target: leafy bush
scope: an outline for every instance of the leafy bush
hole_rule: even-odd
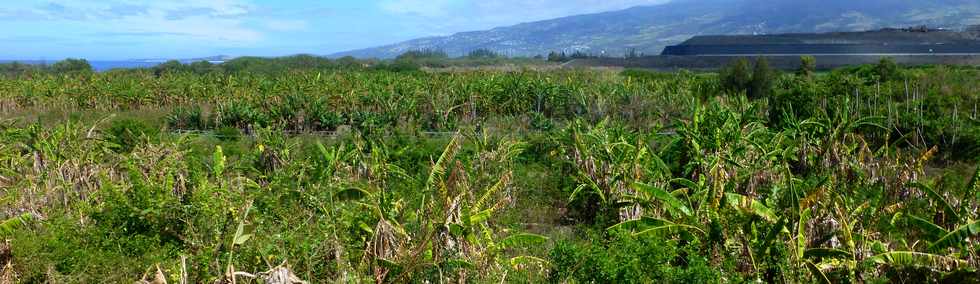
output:
[[[125,153],[132,151],[137,146],[147,139],[152,139],[157,137],[159,133],[159,129],[148,124],[140,120],[132,119],[121,119],[113,121],[106,131],[106,140],[114,145],[115,150]]]
[[[549,254],[554,267],[550,275],[550,281],[554,283],[565,282],[571,280],[582,283],[709,283],[720,281],[721,276],[719,271],[712,269],[703,256],[697,255],[685,250],[686,245],[651,234],[640,236],[633,236],[627,232],[612,232],[607,241],[597,237],[592,237],[593,243],[575,244],[564,241],[558,242]]]
[[[750,98],[757,99],[767,97],[771,91],[775,75],[773,70],[769,67],[768,60],[764,57],[760,57],[756,59],[754,66],[750,66],[749,60],[743,58],[739,58],[731,62],[722,69],[719,74],[723,88],[731,92],[745,92]]]
[[[314,108],[308,115],[308,123],[313,130],[331,131],[335,130],[345,122],[342,116],[336,112],[330,111],[323,108]]]
[[[449,57],[446,52],[441,50],[431,49],[422,49],[420,50],[408,51],[396,57],[396,61],[405,60],[431,59],[444,59]]]
[[[792,78],[787,83],[785,81],[786,89],[781,89],[774,94],[770,103],[769,116],[770,125],[774,127],[780,128],[788,126],[788,122],[798,122],[815,117],[822,108],[819,104],[825,93],[821,91],[820,85],[812,80]]]
[[[167,117],[167,124],[170,129],[190,129],[203,130],[209,128],[208,118],[203,112],[201,107],[197,106],[191,107],[176,107]]]
[[[395,120],[394,118],[383,113],[364,111],[357,111],[346,114],[346,116],[352,127],[365,133],[369,133],[381,131],[382,132],[388,130],[394,126]]]
[[[229,103],[219,105],[216,114],[217,126],[225,126],[236,127],[242,129],[246,128],[252,125],[256,125],[263,127],[270,125],[270,121],[268,115],[260,109],[250,104],[240,103]]]
[[[394,72],[415,72],[421,70],[422,65],[418,63],[411,60],[394,60],[396,61],[377,64],[371,67],[374,70]]]
[[[477,49],[468,53],[467,58],[473,59],[488,58],[496,58],[500,56],[500,55],[493,51],[488,49]]]
[[[79,73],[92,72],[93,68],[86,59],[79,59],[69,58],[64,60],[57,62],[51,66],[51,70],[56,73]]]
[[[751,68],[748,60],[742,58],[738,58],[721,69],[719,73],[723,88],[726,90],[734,92],[743,92],[748,90],[752,82],[752,74],[750,70]]]
[[[235,127],[228,126],[224,126],[215,130],[214,134],[219,140],[224,141],[237,141],[241,138],[242,134],[241,130]]]
[[[881,79],[879,80],[886,82],[901,79],[902,75],[900,74],[902,73],[900,68],[893,59],[887,57],[881,59],[877,66],[875,66],[875,71],[876,75]]]
[[[816,71],[816,58],[812,56],[801,56],[800,60],[801,62],[800,67],[797,71],[797,75],[807,78],[812,78]]]
[[[532,129],[536,130],[545,131],[549,131],[555,128],[555,123],[551,119],[547,117],[543,114],[538,112],[530,113],[530,125]]]
[[[755,99],[759,99],[768,97],[773,87],[773,82],[775,77],[775,71],[770,68],[768,61],[765,57],[759,57],[756,61],[754,67],[751,82],[748,91],[749,98]]]

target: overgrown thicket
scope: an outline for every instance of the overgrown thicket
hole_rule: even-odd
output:
[[[0,240],[0,278],[20,282],[125,282],[158,278],[173,282],[253,283],[279,273],[312,282],[556,282],[560,283],[869,282],[977,282],[980,172],[976,170],[980,129],[977,123],[978,70],[937,67],[903,69],[888,62],[825,73],[779,74],[760,62],[743,61],[718,74],[589,71],[585,70],[432,72],[377,70],[294,71],[232,74],[186,71],[158,74],[150,70],[102,73],[36,74],[0,79],[0,177]]]

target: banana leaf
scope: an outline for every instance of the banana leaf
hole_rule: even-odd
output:
[[[902,267],[921,267],[944,271],[949,271],[961,267],[969,265],[965,260],[939,255],[919,252],[903,251],[896,251],[880,254],[870,258],[868,260],[878,264]]]

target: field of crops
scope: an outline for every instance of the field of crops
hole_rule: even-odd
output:
[[[475,70],[444,72],[355,68],[248,73],[133,70],[58,73],[34,72],[0,76],[0,283],[278,283],[271,278],[283,277],[315,283],[539,283],[721,283],[977,282],[980,265],[980,170],[979,69],[944,67],[900,68],[885,64],[824,73],[780,74],[761,68],[710,73],[589,70]]]

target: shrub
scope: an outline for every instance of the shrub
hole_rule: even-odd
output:
[[[179,61],[175,60],[171,60],[153,67],[153,71],[156,76],[161,76],[168,73],[172,73],[181,72],[186,70],[186,66]]]
[[[222,141],[237,141],[241,138],[242,134],[241,130],[235,127],[224,126],[217,129],[214,133],[215,137]]]
[[[816,70],[816,58],[812,56],[801,56],[801,63],[800,67],[797,72],[798,75],[808,78],[812,77]]]
[[[495,58],[500,57],[500,55],[493,51],[488,49],[478,49],[471,51],[467,56],[467,57],[472,59],[483,58]]]
[[[739,58],[725,66],[720,72],[719,74],[722,86],[725,90],[733,92],[742,92],[747,90],[751,83],[752,77],[748,60],[743,58]]]
[[[308,118],[308,122],[313,130],[332,131],[337,129],[340,125],[344,123],[343,119],[341,115],[335,112],[321,109],[317,109],[316,112],[310,113]]]
[[[448,54],[445,51],[433,49],[423,49],[419,50],[415,50],[406,52],[396,57],[396,60],[406,60],[429,59],[444,59],[448,58]]]
[[[774,72],[770,67],[768,61],[765,57],[760,57],[756,60],[748,92],[749,98],[758,99],[768,97],[773,87],[773,82]]]
[[[882,82],[886,82],[901,79],[902,74],[900,68],[893,59],[885,57],[881,59],[875,67],[875,72]]]
[[[172,129],[193,129],[202,130],[208,128],[207,118],[203,113],[202,109],[198,106],[192,107],[181,107],[175,108],[167,118],[167,126]]]
[[[755,62],[754,66],[750,67],[750,62],[742,57],[726,65],[719,73],[723,89],[732,92],[745,92],[751,98],[756,99],[763,98],[769,95],[773,85],[774,72],[770,67],[767,59],[763,57],[759,57]]]
[[[269,121],[268,116],[258,108],[254,107],[251,105],[239,102],[232,102],[220,105],[219,105],[216,119],[218,126],[231,126],[239,128],[245,128],[254,124],[264,127],[269,125]]]
[[[69,58],[58,62],[52,65],[51,70],[56,73],[73,73],[92,72],[93,68],[86,59],[79,59]]]
[[[142,142],[144,138],[150,138],[157,137],[159,133],[159,129],[151,126],[145,122],[133,119],[121,119],[112,122],[106,133],[106,140],[114,145],[114,149],[123,153],[131,151]]]
[[[635,236],[628,232],[611,232],[607,241],[602,241],[599,236],[591,238],[594,242],[587,244],[575,244],[565,241],[558,242],[549,254],[553,267],[550,277],[552,283],[561,283],[571,280],[581,283],[652,283],[656,282],[679,283],[718,283],[720,275],[718,271],[711,269],[705,258],[692,250],[688,251],[676,241],[651,234]]]
[[[391,116],[381,113],[365,111],[358,111],[348,114],[348,116],[351,126],[363,132],[369,133],[380,130],[382,131],[386,128],[393,126],[395,121]]]
[[[378,64],[373,66],[372,69],[381,71],[400,72],[413,72],[421,70],[421,65],[413,60],[398,60],[391,62]]]
[[[555,128],[554,122],[549,118],[543,114],[539,112],[534,112],[529,115],[530,117],[530,125],[532,129],[536,130],[545,131],[549,131]]]
[[[770,103],[769,114],[770,125],[774,127],[785,127],[788,120],[802,121],[810,118],[817,114],[821,107],[818,103],[822,94],[820,85],[810,80],[802,79],[794,79],[789,84],[788,89],[778,91],[774,95]]]

